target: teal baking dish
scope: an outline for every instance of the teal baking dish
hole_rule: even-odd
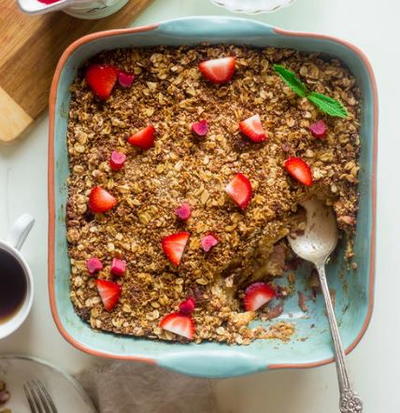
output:
[[[202,42],[217,43],[233,43],[258,47],[270,46],[295,48],[305,51],[323,52],[339,59],[346,64],[358,80],[362,93],[360,196],[360,206],[355,244],[358,266],[357,271],[346,272],[341,253],[327,268],[330,286],[336,290],[336,311],[344,344],[348,353],[356,346],[365,332],[371,317],[374,293],[377,129],[378,106],[376,86],[373,71],[366,57],[359,49],[347,42],[324,35],[290,32],[248,19],[206,16],[182,18],[148,26],[101,32],[92,34],[79,39],[66,50],[59,61],[53,80],[50,96],[49,168],[49,290],[52,313],[60,333],[75,347],[91,354],[111,358],[141,361],[155,364],[190,375],[205,377],[228,377],[247,374],[267,369],[314,367],[331,362],[333,355],[330,336],[321,296],[310,306],[308,318],[301,318],[296,296],[286,302],[285,311],[279,318],[292,320],[296,325],[296,334],[290,342],[284,343],[273,340],[258,340],[247,346],[232,346],[216,343],[186,344],[170,343],[110,334],[93,330],[76,315],[69,298],[69,262],[67,252],[65,213],[67,193],[68,162],[66,140],[67,117],[70,96],[69,87],[79,67],[90,57],[105,49],[162,45],[194,45]],[[298,289],[304,289],[304,274],[311,269],[304,266],[297,274]]]

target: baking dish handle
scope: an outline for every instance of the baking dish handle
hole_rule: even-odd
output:
[[[186,352],[178,352],[162,355],[158,361],[158,365],[187,375],[212,378],[219,378],[239,376],[261,371],[267,369],[267,364],[265,360],[261,360],[253,356],[237,352],[229,351],[210,351],[206,353]]]

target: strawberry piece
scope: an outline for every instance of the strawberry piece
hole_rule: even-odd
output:
[[[225,57],[225,58],[221,58],[209,60],[200,63],[198,67],[203,76],[207,79],[213,83],[219,84],[228,82],[232,77],[235,71],[236,57]]]
[[[194,311],[196,302],[195,301],[194,297],[189,297],[189,298],[179,304],[179,310],[181,313],[189,315]]]
[[[263,282],[257,282],[252,284],[245,290],[244,301],[244,306],[247,311],[255,311],[267,303],[276,296],[275,290],[270,286]]]
[[[153,146],[154,142],[154,139],[155,129],[152,125],[148,125],[148,126],[138,132],[134,134],[128,138],[128,142],[133,145],[139,147],[143,149],[148,149]]]
[[[116,151],[113,151],[110,158],[110,165],[113,170],[117,171],[121,169],[123,167],[126,160],[126,156],[124,153]]]
[[[172,264],[176,266],[179,265],[185,249],[187,243],[190,236],[190,232],[180,232],[178,233],[172,234],[163,238],[162,241],[162,247],[165,254]]]
[[[201,245],[204,251],[207,252],[208,252],[215,246],[219,243],[219,239],[213,234],[212,233],[202,237],[201,241]]]
[[[248,137],[251,141],[256,142],[261,142],[266,140],[267,136],[265,132],[261,123],[261,120],[258,114],[257,114],[239,123],[239,128],[242,133]]]
[[[86,72],[86,81],[96,96],[103,100],[105,100],[109,98],[116,82],[118,77],[118,71],[115,67],[108,65],[104,65],[94,64],[89,66]]]
[[[120,86],[124,88],[130,88],[135,78],[134,74],[127,73],[123,71],[119,71],[118,76],[118,82]]]
[[[190,218],[191,214],[191,208],[189,204],[185,202],[183,204],[177,208],[176,208],[175,212],[178,217],[182,220],[186,220]]]
[[[310,125],[310,127],[309,128],[313,136],[316,138],[322,139],[325,138],[327,131],[327,126],[324,120],[320,120]]]
[[[252,188],[251,183],[247,177],[241,173],[237,173],[234,177],[226,187],[225,190],[235,203],[243,210],[249,205],[252,195]]]
[[[305,161],[300,158],[296,157],[290,157],[285,161],[284,166],[288,173],[299,182],[307,186],[312,186],[313,180],[311,170],[309,166]]]
[[[117,203],[116,199],[107,191],[99,186],[95,186],[91,191],[89,196],[89,200],[88,204],[91,211],[95,213],[102,213],[107,211],[113,208]]]
[[[99,294],[103,303],[104,307],[107,311],[111,311],[115,307],[119,300],[121,293],[122,288],[118,284],[111,281],[101,279],[97,279],[96,284]]]
[[[192,132],[198,136],[203,136],[207,135],[209,128],[208,129],[208,124],[206,120],[201,120],[198,122],[196,122],[191,125],[191,128]]]
[[[116,276],[123,276],[126,270],[126,261],[115,258],[113,258],[111,268],[111,273]]]
[[[89,258],[86,262],[86,264],[89,274],[94,274],[103,269],[103,265],[101,261],[97,258],[93,257],[95,258]]]
[[[179,312],[175,312],[165,316],[160,322],[159,326],[163,329],[173,333],[187,338],[191,340],[193,337],[195,331],[195,327],[193,319],[189,315],[183,314]]]

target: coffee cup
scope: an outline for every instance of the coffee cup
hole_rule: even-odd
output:
[[[34,224],[34,218],[28,214],[22,214],[12,226],[8,235],[4,241],[0,240],[0,339],[5,338],[20,327],[27,317],[31,309],[33,300],[33,280],[31,271],[20,250],[25,240]]]

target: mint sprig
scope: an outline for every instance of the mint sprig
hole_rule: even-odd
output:
[[[331,116],[344,118],[348,116],[348,112],[342,103],[326,95],[310,91],[307,87],[296,75],[293,71],[287,69],[281,65],[276,64],[272,67],[278,73],[281,78],[295,93],[302,97],[306,97],[310,101],[323,112]]]

